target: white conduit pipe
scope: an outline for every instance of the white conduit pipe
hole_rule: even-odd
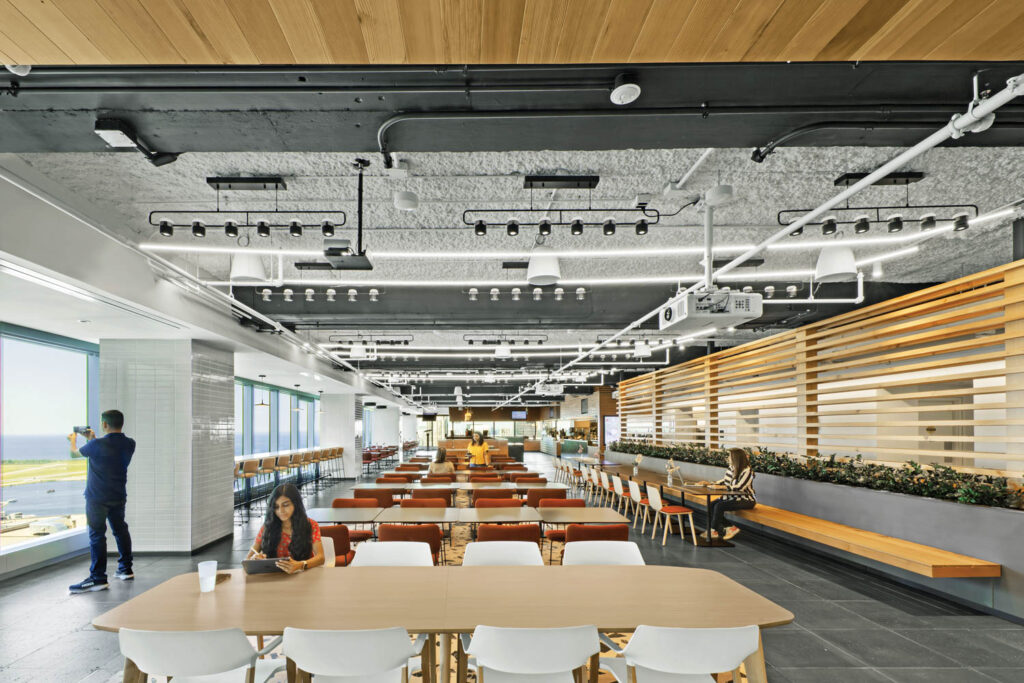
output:
[[[713,152],[715,148],[707,148],[682,177],[680,180],[673,185],[674,189],[679,190],[683,188],[687,182]]]
[[[954,116],[949,123],[920,142],[898,155],[840,193],[734,259],[717,271],[718,276],[731,271],[772,244],[788,236],[790,232],[809,223],[867,187],[929,150],[951,138],[959,138],[982,120],[1012,100],[1024,93],[1024,74],[1008,79],[1006,87],[989,98],[979,102],[971,102],[967,112]],[[570,368],[582,359],[652,318],[659,315],[662,309],[680,300],[686,295],[705,285],[701,282],[681,292],[664,304],[643,316],[602,342],[598,343],[555,372],[562,372]],[[526,388],[514,398],[521,396],[532,388]]]

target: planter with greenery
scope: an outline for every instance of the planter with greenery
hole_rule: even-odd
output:
[[[1024,505],[1024,490],[1014,487],[1006,478],[960,472],[948,466],[938,465],[923,466],[912,461],[896,467],[863,461],[859,455],[852,459],[841,459],[834,456],[805,458],[765,450],[747,448],[755,472],[787,477],[907,494],[968,504],[1021,509]],[[727,467],[728,457],[726,450],[710,450],[699,443],[681,443],[663,447],[642,441],[623,440],[611,444],[611,449],[623,453],[721,467]]]

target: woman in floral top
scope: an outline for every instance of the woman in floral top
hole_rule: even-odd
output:
[[[280,484],[269,496],[267,516],[252,546],[246,559],[280,558],[276,565],[286,573],[291,574],[324,564],[325,558],[318,524],[308,518],[298,489],[293,484]]]

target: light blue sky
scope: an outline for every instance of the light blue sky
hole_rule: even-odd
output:
[[[36,434],[68,434],[73,426],[87,424],[87,355],[82,353],[4,338],[0,347],[0,415],[2,419],[0,430],[5,434],[17,435]]]

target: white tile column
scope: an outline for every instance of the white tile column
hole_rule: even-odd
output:
[[[136,440],[137,447],[128,474],[127,518],[136,551],[192,551],[233,532],[233,450],[234,416],[233,387],[234,374],[233,353],[191,340],[100,340],[100,402],[103,409],[120,409],[125,415],[125,433]]]
[[[361,470],[361,458],[357,459],[359,453],[356,447],[354,418],[355,402],[355,394],[324,394],[321,399],[321,408],[323,412],[321,420],[320,443],[321,447],[342,447],[345,478],[357,477]]]
[[[399,420],[401,416],[401,410],[393,406],[382,409],[379,404],[373,412],[373,441],[375,445],[388,446],[401,446]]]

